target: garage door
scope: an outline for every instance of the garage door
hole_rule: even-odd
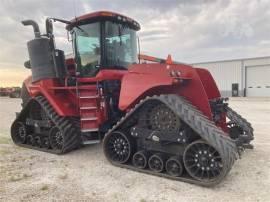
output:
[[[267,65],[263,66],[248,66],[246,69],[247,74],[246,81],[247,92],[246,96],[251,97],[270,97],[270,65]]]

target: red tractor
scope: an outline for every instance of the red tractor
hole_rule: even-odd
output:
[[[113,165],[147,173],[206,186],[212,186],[218,183],[227,175],[241,151],[246,148],[252,148],[250,142],[253,138],[253,130],[250,124],[227,105],[226,99],[222,98],[216,84],[211,75],[207,70],[173,62],[170,57],[166,60],[143,56],[143,60],[151,60],[152,64],[141,64],[137,51],[136,31],[140,30],[140,26],[134,19],[115,13],[102,11],[84,15],[69,21],[49,17],[46,21],[46,34],[41,34],[37,22],[30,20],[22,21],[23,25],[32,25],[36,37],[27,43],[30,61],[25,62],[25,66],[31,69],[32,75],[24,81],[22,89],[22,109],[11,127],[11,135],[14,143],[21,146],[57,154],[63,154],[87,144],[102,143],[105,156]],[[55,48],[53,25],[55,21],[65,23],[72,40],[74,57],[65,59],[64,51]]]

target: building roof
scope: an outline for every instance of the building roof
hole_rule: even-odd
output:
[[[224,60],[220,60],[210,61],[200,62],[192,63],[192,65],[204,64],[209,63],[225,62],[239,61],[248,60],[261,59],[265,59],[269,58],[270,60],[270,56],[263,56],[261,57],[245,58],[236,59]]]

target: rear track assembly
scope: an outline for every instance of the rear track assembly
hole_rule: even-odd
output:
[[[17,145],[42,151],[58,154],[66,153],[79,147],[81,144],[80,130],[72,120],[64,117],[60,117],[54,110],[47,100],[43,96],[38,96],[38,97],[31,99],[24,107],[21,112],[13,123],[11,127],[11,135],[14,142]],[[40,116],[42,120],[33,120],[28,118],[32,115],[31,112],[31,107],[37,106],[41,107],[40,108],[39,112],[35,112],[35,117]],[[38,130],[34,128],[38,128]]]
[[[114,165],[146,173],[169,178],[176,180],[188,182],[204,186],[213,186],[219,183],[228,173],[237,158],[237,147],[235,143],[224,131],[219,128],[190,103],[182,97],[175,95],[161,95],[159,96],[148,97],[141,101],[120,120],[116,124],[113,128],[106,133],[103,145],[105,155],[110,162]],[[155,151],[142,151],[136,150],[136,144],[132,143],[134,137],[130,136],[130,131],[134,123],[138,113],[146,104],[150,105],[155,102],[163,103],[169,109],[182,121],[187,125],[199,136],[200,139],[190,144],[185,144],[182,142],[185,148],[185,152],[184,157],[172,155]],[[114,136],[115,133],[119,133],[120,130],[126,136],[124,137],[132,140],[125,144],[132,144],[134,146],[129,148],[130,158],[126,158],[125,161],[118,161],[111,157],[111,155],[116,154],[112,148],[108,153],[108,143]],[[122,155],[123,150],[120,149],[118,155]],[[156,141],[159,141],[159,138],[152,138]],[[185,167],[185,172],[183,172],[183,162]],[[148,163],[146,166],[146,160],[148,157]]]

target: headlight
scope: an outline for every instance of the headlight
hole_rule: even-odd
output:
[[[170,75],[172,77],[176,77],[177,75],[176,71],[175,70],[171,70]]]
[[[180,77],[181,75],[181,71],[177,70],[176,73],[177,77]]]

